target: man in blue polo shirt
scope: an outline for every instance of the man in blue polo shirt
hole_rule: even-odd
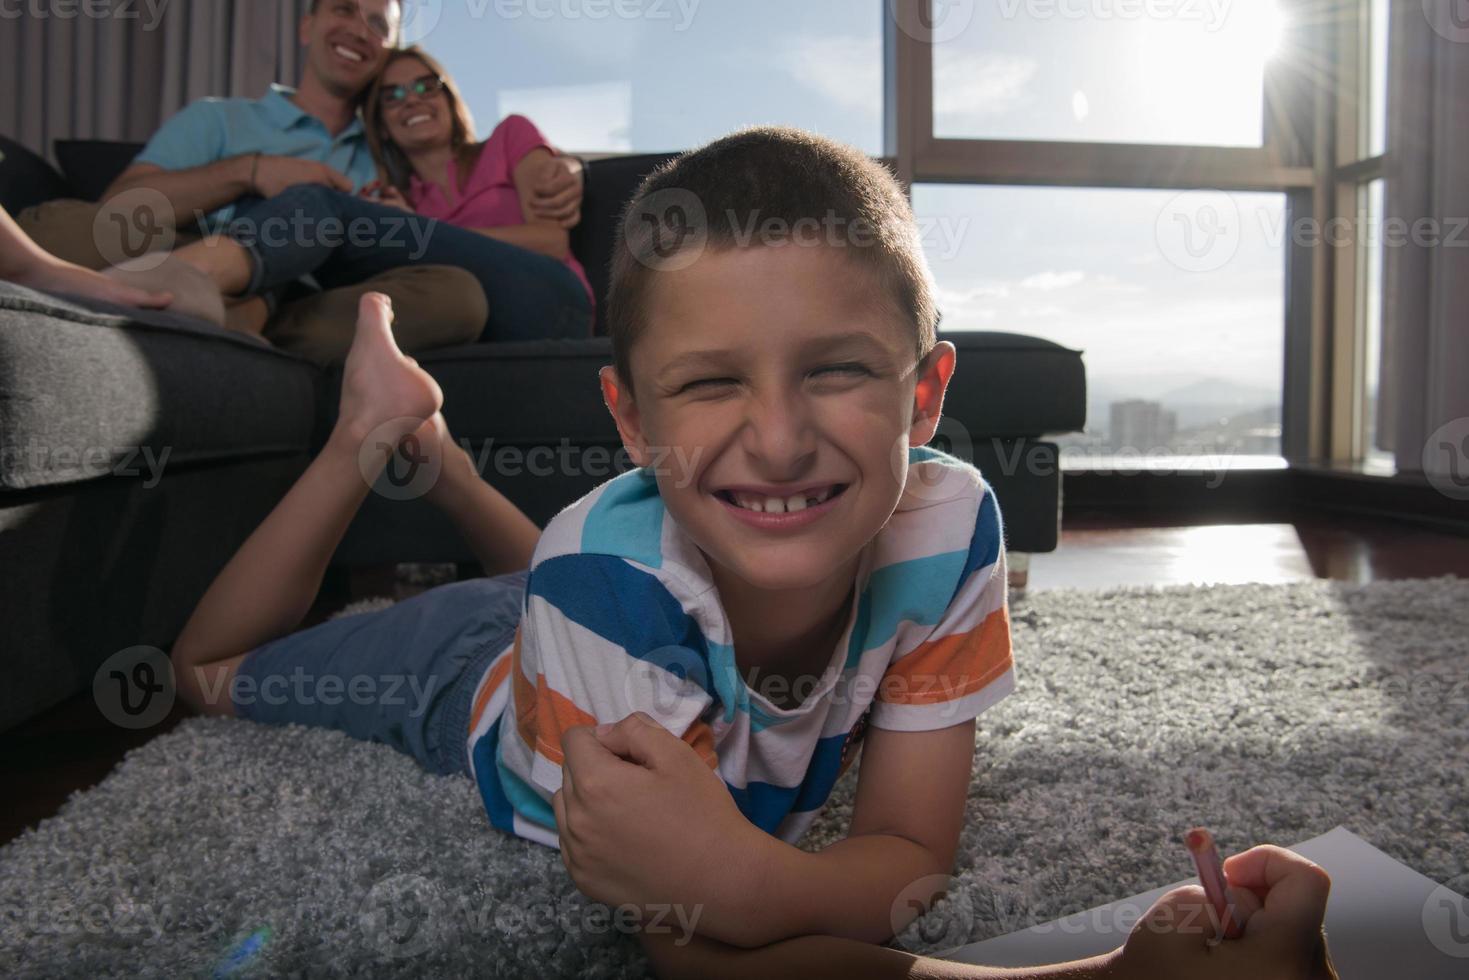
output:
[[[397,40],[401,8],[399,0],[316,0],[300,25],[300,39],[306,50],[306,66],[297,90],[274,84],[261,99],[202,99],[190,104],[164,124],[131,165],[102,196],[104,201],[138,190],[123,201],[167,200],[169,207],[153,210],[161,220],[172,216],[179,230],[216,231],[233,216],[238,203],[273,197],[291,186],[310,183],[353,193],[378,177],[357,107]],[[410,351],[478,340],[485,325],[488,307],[477,278],[461,268],[419,265],[396,268],[355,285],[315,293],[272,309],[259,297],[231,307],[230,326],[263,334],[274,343],[323,363],[339,360],[351,344],[359,296],[370,291],[386,293],[400,313],[394,327],[400,347]],[[105,266],[121,251],[96,240],[112,223],[95,221],[98,207],[53,202],[20,216],[24,229],[48,251],[93,269]],[[571,221],[580,209],[581,181],[577,167],[567,166],[547,175],[531,204],[548,218]]]

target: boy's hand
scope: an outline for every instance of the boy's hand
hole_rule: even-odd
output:
[[[1331,879],[1321,867],[1290,851],[1265,844],[1226,859],[1225,866],[1235,917],[1245,925],[1242,938],[1214,942],[1214,913],[1200,886],[1179,887],[1160,898],[1133,930],[1121,951],[1120,964],[1123,976],[1150,977],[1183,976],[1200,979],[1248,977],[1252,980],[1336,980],[1322,926]]]
[[[611,905],[678,902],[694,907],[708,903],[721,904],[720,894],[749,894],[737,880],[742,860],[730,861],[730,855],[751,855],[746,839],[766,836],[743,818],[723,782],[689,745],[640,712],[612,725],[568,729],[563,739],[563,784],[552,798],[563,862],[580,890],[591,899]]]

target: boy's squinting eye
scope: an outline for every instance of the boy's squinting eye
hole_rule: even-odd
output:
[[[853,376],[867,375],[871,373],[864,365],[857,363],[846,363],[842,364],[831,365],[816,369],[812,374],[831,374]]]
[[[673,393],[680,394],[693,390],[704,388],[711,388],[735,383],[733,378],[708,378],[706,379],[697,379],[686,383]]]
[[[873,374],[867,367],[859,363],[850,362],[824,366],[814,369],[809,374],[814,377],[819,376],[857,378]],[[673,391],[676,395],[699,390],[714,390],[737,383],[736,379],[725,377],[693,379]]]

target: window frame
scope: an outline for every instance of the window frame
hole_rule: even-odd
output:
[[[1337,214],[1354,214],[1355,202],[1344,212],[1338,184],[1351,176],[1365,181],[1381,173],[1381,160],[1350,161],[1362,174],[1341,167],[1340,139],[1358,140],[1365,110],[1342,127],[1338,88],[1315,82],[1279,59],[1268,63],[1265,80],[1262,146],[1240,147],[937,137],[933,129],[934,80],[932,44],[922,39],[932,0],[887,0],[884,21],[884,152],[907,189],[917,182],[1154,189],[1208,189],[1285,193],[1289,228],[1303,221],[1320,226]],[[1348,380],[1361,375],[1360,338],[1343,336],[1342,309],[1355,312],[1356,248],[1314,248],[1292,235],[1285,247],[1284,362],[1281,453],[1291,466],[1322,459],[1359,460],[1360,425],[1350,425],[1353,391]],[[1293,50],[1308,51],[1317,64],[1347,63],[1349,91],[1357,91],[1358,60],[1367,57],[1364,27],[1369,0],[1340,0],[1357,8],[1358,18],[1322,18],[1321,7],[1304,0],[1280,0]],[[1338,51],[1358,51],[1353,59],[1338,58]]]

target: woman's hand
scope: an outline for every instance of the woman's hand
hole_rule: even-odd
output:
[[[1180,887],[1162,896],[1135,927],[1117,959],[1123,977],[1184,976],[1201,980],[1247,977],[1251,980],[1336,980],[1323,933],[1323,922],[1331,878],[1321,867],[1288,850],[1264,844],[1226,859],[1225,868],[1234,917],[1245,925],[1241,939],[1215,941],[1214,911],[1199,886]]]
[[[359,195],[371,201],[412,213],[414,210],[400,190],[395,186],[381,180],[376,180],[362,187]]]
[[[529,197],[524,201],[531,217],[556,224],[565,229],[571,229],[580,222],[584,179],[582,162],[576,157],[555,155],[547,159],[536,174]]]

